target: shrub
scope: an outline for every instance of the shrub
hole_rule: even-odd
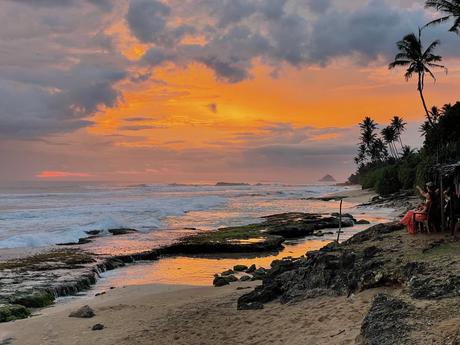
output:
[[[395,164],[394,166],[389,166],[380,170],[378,173],[378,175],[375,187],[377,193],[381,195],[388,195],[397,192],[401,189],[401,183],[399,179],[398,172],[398,168]]]

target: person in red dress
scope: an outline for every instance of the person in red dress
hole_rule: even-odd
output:
[[[432,201],[433,186],[434,185],[430,182],[426,184],[426,190],[424,190],[417,185],[417,188],[421,195],[426,199],[424,203],[420,204],[416,209],[408,211],[402,219],[400,223],[406,225],[408,233],[414,235],[417,233],[416,222],[425,222],[428,218],[428,211]]]

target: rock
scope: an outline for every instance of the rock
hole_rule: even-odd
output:
[[[117,236],[133,233],[139,232],[138,231],[134,229],[124,228],[120,228],[118,229],[110,229],[108,230],[112,235]]]
[[[247,275],[245,275],[241,277],[240,280],[241,281],[250,281],[252,279],[251,276]]]
[[[460,295],[460,291],[458,288],[460,285],[460,276],[451,274],[443,275],[439,275],[439,272],[429,272],[431,273],[415,275],[410,279],[409,284],[410,292],[412,297],[420,299],[435,299],[456,296]]]
[[[306,258],[286,260],[275,260],[272,264],[270,270],[255,270],[253,279],[262,279],[263,283],[253,292],[240,297],[242,303],[259,302],[263,303],[278,298],[283,302],[322,295],[348,295],[354,292],[381,286],[400,285],[405,279],[403,275],[404,270],[391,260],[395,255],[391,252],[376,256],[382,250],[375,245],[365,245],[364,243],[375,239],[385,233],[396,231],[400,227],[391,223],[389,224],[375,226],[358,234],[341,244],[331,243],[319,250],[307,253]]]
[[[216,287],[220,287],[223,286],[228,285],[232,282],[234,282],[238,281],[238,277],[237,279],[234,275],[229,275],[227,276],[219,276],[215,277],[213,281],[213,285]]]
[[[235,273],[233,270],[230,269],[221,273],[222,276],[227,276],[231,275]]]
[[[264,268],[260,268],[256,270],[252,273],[253,275],[252,280],[262,280],[266,277],[267,273],[267,272]]]
[[[33,308],[42,308],[51,305],[54,301],[54,297],[51,293],[44,291],[36,291],[31,293],[15,295],[9,299],[12,304],[18,304],[26,307]]]
[[[234,275],[228,275],[230,276],[225,276],[224,279],[225,279],[229,282],[232,283],[230,282],[234,282],[238,281],[238,277],[237,279]]]
[[[97,323],[99,324],[96,324],[92,326],[92,330],[95,331],[104,329],[105,326],[103,324]]]
[[[257,269],[255,264],[252,264],[245,272],[246,273],[250,273],[248,274],[252,273]]]
[[[216,287],[221,287],[227,285],[229,285],[230,282],[226,279],[224,277],[218,276],[219,277],[215,277],[213,281],[213,285]]]
[[[235,265],[233,268],[234,271],[237,272],[242,272],[248,269],[249,268],[245,265]]]
[[[0,322],[7,322],[19,319],[23,319],[29,317],[31,313],[30,312],[27,308],[21,305],[7,304],[0,304]]]
[[[407,321],[413,308],[409,305],[400,299],[383,294],[379,294],[374,299],[370,310],[364,320],[361,327],[360,340],[359,344],[364,345],[382,345],[405,344],[410,344],[409,333],[411,329]]]
[[[356,221],[356,220],[353,215],[352,215],[348,213],[343,213],[342,216],[342,220],[346,219],[350,219],[354,221],[355,223]],[[331,216],[338,218],[340,217],[340,213],[334,212],[335,213],[331,213]]]
[[[364,225],[369,224],[371,223],[367,220],[363,219],[359,220],[355,223],[359,225]]]
[[[95,314],[93,310],[87,305],[86,305],[69,314],[69,317],[82,318],[91,318],[95,316]]]

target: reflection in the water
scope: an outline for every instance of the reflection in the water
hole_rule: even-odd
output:
[[[212,285],[213,276],[238,264],[250,265],[255,264],[259,267],[270,267],[270,263],[274,260],[286,257],[299,257],[303,255],[308,251],[317,250],[327,244],[328,241],[311,240],[298,243],[289,243],[285,245],[285,249],[279,253],[266,256],[244,257],[237,257],[233,255],[228,255],[223,258],[217,258],[213,256],[187,257],[177,257],[163,258],[158,261],[133,265],[117,270],[105,273],[103,279],[101,279],[97,287],[98,290],[103,290],[113,286],[142,285],[149,284],[169,284],[186,285],[205,286]]]

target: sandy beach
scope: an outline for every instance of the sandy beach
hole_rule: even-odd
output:
[[[102,295],[94,296],[94,291],[90,291],[86,297],[70,300],[38,311],[30,318],[0,325],[0,337],[5,343],[30,345],[39,344],[225,344],[293,344],[352,344],[359,333],[361,324],[373,298],[377,291],[368,291],[352,298],[340,297],[321,297],[305,300],[295,304],[283,305],[276,301],[269,304],[262,310],[248,311],[238,311],[236,307],[237,298],[259,284],[255,282],[244,283],[240,282],[220,288],[204,286],[162,285],[155,284],[143,285],[135,281],[134,285],[104,290]],[[356,204],[366,202],[375,194],[371,191],[363,191],[357,187],[352,187],[338,195],[346,197],[346,202]],[[79,319],[67,317],[70,313],[84,305],[89,305],[94,309],[96,316],[90,319]],[[97,323],[104,324],[104,330],[94,331],[90,328]],[[189,261],[186,265],[201,264],[196,261]],[[180,282],[180,272],[175,279]]]
[[[113,344],[127,345],[136,344],[269,344],[352,344],[359,333],[361,324],[376,291],[369,291],[352,298],[340,297],[322,297],[306,300],[295,304],[285,305],[275,302],[269,304],[263,310],[247,311],[237,311],[236,306],[237,298],[248,290],[238,290],[238,288],[254,287],[254,283],[239,283],[222,288],[206,287],[163,286],[154,285],[146,286],[133,286],[110,290],[106,294],[89,299],[83,299],[41,310],[38,315],[31,318],[0,325],[0,334],[3,339],[13,338],[13,344],[35,345],[88,344],[108,345]],[[78,319],[68,317],[69,313],[87,303],[94,309],[96,316],[90,319]],[[106,327],[100,331],[90,330],[98,322]]]

